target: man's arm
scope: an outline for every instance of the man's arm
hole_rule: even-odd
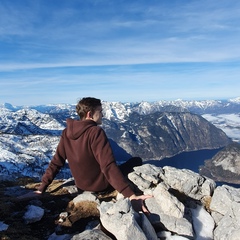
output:
[[[42,182],[38,189],[39,192],[45,192],[47,188],[52,182],[60,170],[64,165],[66,160],[66,155],[64,145],[64,137],[66,130],[66,128],[62,133],[61,137],[59,142],[55,153],[46,170],[43,176],[42,177]]]

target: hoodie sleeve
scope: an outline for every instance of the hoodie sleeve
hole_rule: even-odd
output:
[[[95,128],[97,129],[96,133],[93,135],[92,140],[92,145],[91,143],[93,153],[96,159],[100,165],[101,170],[106,178],[110,185],[119,192],[123,194],[125,197],[129,197],[134,194],[134,193],[130,186],[128,182],[123,175],[121,171],[117,165],[108,139],[103,129],[99,127]]]
[[[64,165],[66,160],[66,157],[64,145],[64,134],[66,130],[67,129],[65,129],[62,134],[58,145],[55,153],[46,170],[43,176],[42,175],[42,180],[41,184],[38,189],[39,191],[44,192],[45,192],[47,188],[52,182],[60,170]]]

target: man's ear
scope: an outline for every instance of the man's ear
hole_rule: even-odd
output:
[[[86,119],[92,119],[92,112],[90,111],[88,111],[86,115]]]

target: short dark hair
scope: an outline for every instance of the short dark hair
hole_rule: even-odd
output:
[[[80,99],[76,106],[76,111],[80,119],[85,119],[87,114],[87,112],[91,111],[94,115],[94,113],[97,107],[101,106],[101,100],[96,98],[90,97],[87,97]]]

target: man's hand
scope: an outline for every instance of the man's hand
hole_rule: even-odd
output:
[[[129,197],[129,198],[131,202],[133,209],[138,212],[141,211],[144,213],[149,214],[149,212],[144,203],[144,201],[145,199],[153,197],[154,196],[148,195],[144,195],[136,196],[135,194]]]
[[[17,200],[26,200],[39,197],[41,196],[42,192],[38,190],[34,191],[33,191],[18,197],[17,196]]]

